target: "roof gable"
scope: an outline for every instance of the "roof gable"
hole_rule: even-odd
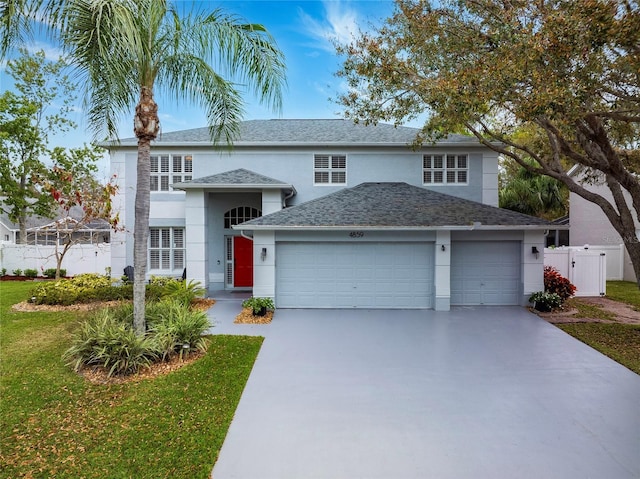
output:
[[[551,223],[542,219],[452,196],[404,183],[365,183],[252,220],[237,226],[237,229],[335,228],[488,228],[498,228],[519,229],[523,227],[550,227]]]
[[[198,178],[172,185],[176,189],[207,188],[239,188],[248,187],[279,188],[293,190],[293,186],[283,181],[272,178],[246,169],[242,168],[204,177]]]

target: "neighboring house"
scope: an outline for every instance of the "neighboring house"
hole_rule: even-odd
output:
[[[609,220],[599,206],[574,193],[570,193],[569,221],[570,225],[570,246],[596,245],[619,245],[623,243],[622,239],[618,232],[614,229]],[[611,192],[605,183],[601,181],[592,181],[590,182],[583,182],[582,186],[588,190],[598,194],[614,204]],[[628,253],[625,247],[623,265],[623,280],[636,282],[636,276]],[[581,175],[581,167],[574,167],[568,173],[573,176]],[[636,239],[640,241],[640,224],[634,216],[636,227]],[[625,191],[625,197],[631,208],[631,201],[629,194]]]
[[[563,216],[552,221],[553,227],[547,232],[546,239],[546,247],[554,247],[569,246],[569,214]],[[563,229],[556,229],[556,225],[565,228]]]
[[[259,120],[243,122],[233,148],[212,146],[207,128],[165,133],[151,144],[151,197],[148,275],[181,275],[185,267],[188,278],[202,282],[210,291],[248,289],[256,296],[274,298],[278,308],[430,308],[447,311],[451,305],[522,305],[533,291],[543,290],[543,249],[550,222],[498,208],[498,155],[468,136],[453,135],[435,144],[414,149],[410,146],[418,130],[388,125],[366,126],[343,120]],[[105,145],[110,150],[111,168],[121,183],[115,206],[128,231],[112,235],[112,269],[115,275],[133,262],[133,234],[137,152],[137,141],[133,138]]]
[[[79,207],[73,207],[68,216],[63,212],[56,220],[39,216],[31,216],[27,218],[27,233],[26,244],[33,245],[54,245],[68,239],[60,236],[71,231],[74,244],[95,244],[106,243],[110,242],[111,226],[107,221],[99,219],[90,222],[78,228],[76,221],[82,217],[82,213],[78,211]],[[0,211],[0,241],[7,243],[18,243],[20,239],[20,229],[18,224],[11,221],[6,213]]]

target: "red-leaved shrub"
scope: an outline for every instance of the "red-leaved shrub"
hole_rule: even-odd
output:
[[[576,288],[569,280],[561,275],[556,268],[549,266],[544,266],[544,287],[546,292],[559,294],[563,302],[575,294]]]

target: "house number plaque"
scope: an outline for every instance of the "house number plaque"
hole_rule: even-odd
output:
[[[349,237],[354,238],[361,238],[364,236],[364,232],[360,231],[353,231],[349,232]]]

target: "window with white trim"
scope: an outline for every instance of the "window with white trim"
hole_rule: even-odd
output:
[[[262,216],[262,213],[259,209],[251,207],[244,206],[230,209],[224,215],[224,228],[229,229],[233,226]]]
[[[468,184],[468,167],[469,163],[467,154],[425,154],[423,157],[423,184]]]
[[[149,241],[149,270],[176,271],[182,271],[185,266],[185,251],[184,228],[177,228],[166,227],[162,228],[150,228]]]
[[[316,154],[314,157],[314,184],[346,184],[346,164],[347,160],[346,155],[324,155]]]
[[[150,160],[151,165],[150,187],[150,191],[169,191],[172,184],[184,181],[188,181],[192,179],[192,155],[151,155]]]

